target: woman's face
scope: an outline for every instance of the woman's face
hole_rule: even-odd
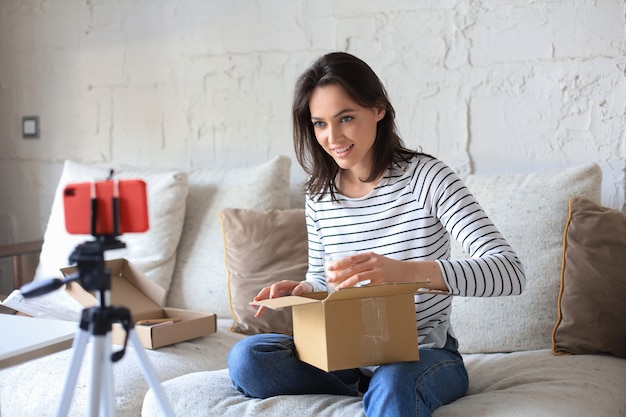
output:
[[[313,91],[309,101],[309,109],[317,141],[342,169],[349,171],[357,178],[363,178],[368,177],[373,158],[372,152],[377,130],[377,124],[385,115],[385,108],[363,108],[353,101],[340,85],[329,85],[316,87]]]

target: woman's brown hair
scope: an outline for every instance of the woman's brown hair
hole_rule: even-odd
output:
[[[341,52],[333,52],[320,57],[301,75],[296,83],[292,108],[294,144],[297,160],[309,177],[305,185],[305,191],[314,198],[328,192],[334,201],[336,188],[335,181],[340,169],[333,159],[317,142],[311,119],[309,103],[312,92],[316,87],[333,84],[341,86],[356,104],[368,108],[386,108],[386,115],[378,122],[376,136],[373,146],[374,160],[368,177],[360,180],[370,182],[379,178],[394,161],[405,160],[421,153],[405,148],[397,130],[395,122],[395,111],[388,98],[385,88],[376,74],[365,62],[350,54]]]

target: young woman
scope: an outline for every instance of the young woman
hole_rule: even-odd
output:
[[[231,378],[238,390],[251,397],[262,398],[284,394],[322,393],[354,396],[361,395],[366,416],[430,416],[433,410],[464,395],[468,386],[468,377],[450,324],[451,295],[472,296],[500,296],[520,294],[525,285],[524,270],[517,256],[455,173],[441,161],[431,156],[405,148],[395,128],[395,112],[378,77],[364,61],[346,53],[330,53],[320,58],[300,76],[296,86],[293,104],[294,142],[298,161],[310,176],[306,185],[306,218],[308,234],[309,268],[304,281],[282,281],[261,290],[255,300],[327,290],[327,281],[339,290],[355,285],[430,281],[429,288],[446,294],[422,294],[414,296],[420,355],[420,361],[387,364],[376,367],[326,372],[296,359],[293,338],[285,335],[269,334],[255,335],[242,340],[230,352],[228,361]],[[460,242],[471,258],[450,260],[450,236]],[[333,262],[325,275],[323,262],[325,253],[353,251],[357,253]]]

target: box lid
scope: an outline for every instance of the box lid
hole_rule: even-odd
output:
[[[105,267],[111,271],[111,284],[110,299],[112,305],[122,305],[129,308],[134,320],[158,317],[165,301],[166,291],[136,268],[126,259],[114,259],[105,262]],[[76,282],[71,282],[66,289],[73,297],[83,305],[87,307],[98,305],[95,296],[84,289]],[[60,269],[62,273],[66,276],[77,272],[77,266]]]
[[[254,304],[274,309],[281,309],[286,307],[316,303],[325,303],[342,300],[390,296],[411,293],[415,293],[429,283],[420,281],[419,283],[399,283],[375,285],[347,288],[331,292],[317,292],[307,293],[297,296],[288,296],[258,301]]]

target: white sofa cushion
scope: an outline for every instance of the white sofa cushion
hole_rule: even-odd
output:
[[[168,306],[215,313],[220,317],[230,317],[227,289],[227,274],[224,261],[223,241],[219,216],[219,212],[228,207],[252,209],[288,209],[290,202],[289,190],[291,159],[286,156],[278,156],[261,165],[236,169],[194,169],[189,172],[189,193],[187,201],[184,227],[178,250],[178,256],[171,288],[166,304]]]
[[[466,396],[435,411],[433,417],[459,417],[464,416],[499,417],[592,416],[617,417],[626,412],[623,394],[626,390],[626,360],[617,357],[595,355],[560,357],[553,356],[549,349],[505,354],[468,354],[464,357],[470,380],[470,387]],[[191,373],[162,383],[176,414],[187,417],[295,416],[306,417],[360,417],[364,416],[360,397],[325,395],[279,396],[262,400],[245,397],[234,388],[226,369],[216,371]],[[144,402],[142,413],[143,417],[161,416],[154,393],[149,391]]]
[[[126,233],[119,238],[128,246],[124,249],[105,251],[105,259],[126,258],[164,289],[169,289],[176,258],[176,251],[183,226],[186,198],[188,191],[187,173],[181,171],[123,166],[100,163],[88,163],[73,161],[66,161],[58,184],[46,229],[36,278],[44,278],[61,276],[59,269],[69,265],[68,257],[77,245],[93,238],[89,235],[70,235],[65,228],[63,201],[63,188],[70,183],[105,179],[109,174],[109,170],[113,167],[116,179],[142,178],[147,184],[150,229],[144,233]]]
[[[599,203],[601,187],[601,170],[596,163],[561,170],[523,174],[512,174],[485,176],[471,175],[465,179],[465,183],[495,224],[507,239],[522,261],[526,271],[527,285],[523,295],[512,297],[480,298],[454,297],[451,321],[462,352],[467,353],[504,352],[551,348],[551,335],[557,316],[557,304],[560,282],[563,232],[567,221],[569,199],[577,194]],[[459,245],[453,244],[452,257],[467,256],[461,253]]]

